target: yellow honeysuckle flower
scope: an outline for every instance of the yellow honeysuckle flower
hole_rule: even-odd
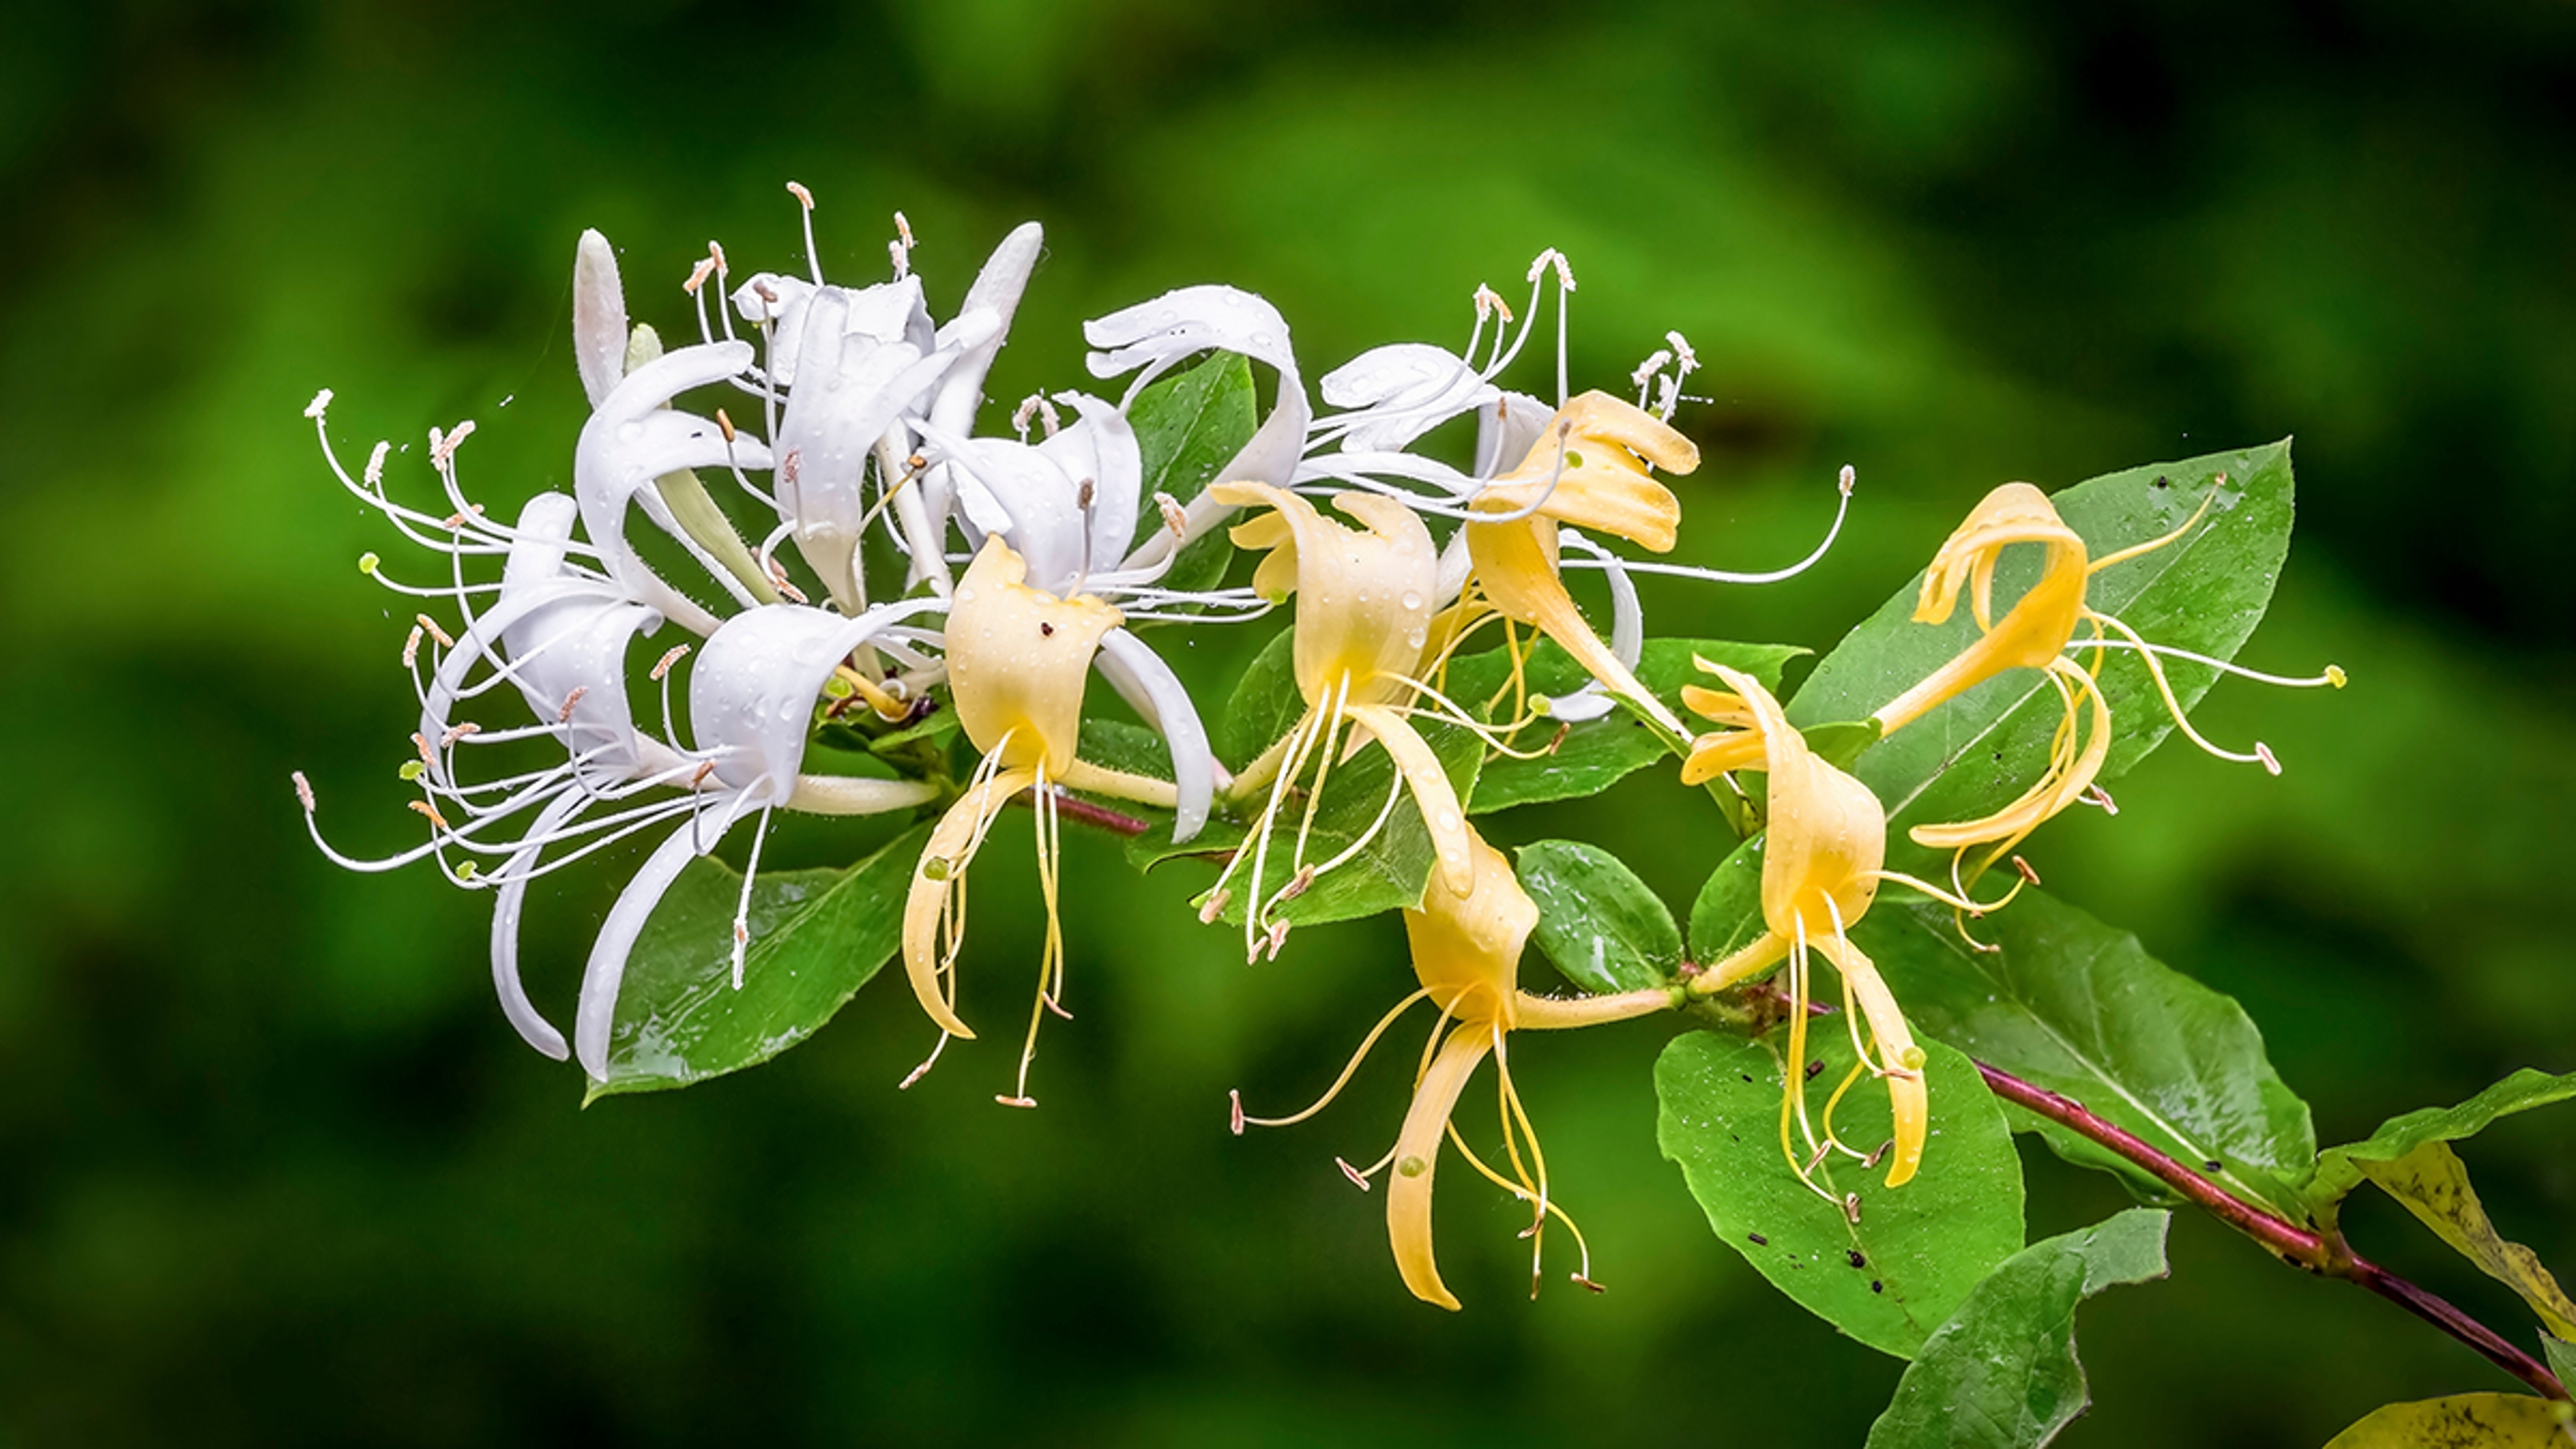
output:
[[[1940,548],[1927,571],[1913,619],[1932,624],[1947,622],[1964,590],[1981,633],[1959,654],[1875,713],[1885,734],[2010,667],[2042,670],[2059,694],[2065,711],[2042,775],[2022,796],[1980,820],[1914,827],[1908,834],[1919,845],[1964,853],[1982,844],[1990,847],[1965,875],[1972,880],[2048,819],[2091,791],[2111,745],[2111,713],[2098,681],[2104,651],[2120,647],[2138,652],[2179,730],[2202,750],[2232,762],[2259,763],[2276,775],[2280,764],[2259,741],[2252,752],[2227,751],[2204,738],[2187,719],[2166,676],[2161,657],[2185,658],[2230,673],[2290,687],[2342,686],[2346,677],[2333,665],[2313,679],[2283,678],[2145,640],[2126,624],[2086,603],[2090,576],[2173,543],[2196,526],[2216,496],[2215,489],[2180,529],[2089,562],[2087,546],[2036,487],[2011,482],[1990,491]],[[2003,549],[2024,542],[2041,547],[2042,575],[1998,621],[1992,610],[1992,580]],[[2070,652],[2092,651],[2090,665],[2078,665]]]
[[[1479,490],[1463,527],[1474,575],[1486,605],[1510,623],[1528,624],[1559,643],[1587,671],[1678,737],[1688,731],[1597,635],[1576,607],[1559,574],[1557,529],[1560,523],[1614,533],[1656,553],[1668,553],[1676,541],[1680,503],[1648,470],[1654,466],[1679,475],[1695,470],[1700,456],[1690,441],[1651,413],[1597,390],[1578,396],[1559,410],[1520,464]],[[1462,634],[1479,610],[1464,604],[1448,620],[1450,634]]]
[[[1785,959],[1789,962],[1789,1037],[1780,1128],[1783,1153],[1811,1187],[1813,1167],[1832,1149],[1876,1163],[1838,1141],[1831,1130],[1832,1108],[1864,1071],[1888,1081],[1895,1128],[1887,1186],[1900,1186],[1916,1175],[1929,1120],[1921,1052],[1886,982],[1847,933],[1868,911],[1882,882],[1893,879],[1946,900],[1944,892],[1884,868],[1886,821],[1883,806],[1863,783],[1813,754],[1771,695],[1751,676],[1701,660],[1700,667],[1720,677],[1730,693],[1691,688],[1684,695],[1694,710],[1739,729],[1701,737],[1684,769],[1708,776],[1725,769],[1761,768],[1769,773],[1769,814],[1760,887],[1765,934],[1693,979],[1690,991],[1704,996],[1759,974]],[[1809,1120],[1804,1093],[1811,948],[1831,961],[1844,982],[1844,1011],[1858,1063],[1826,1104],[1820,1127]],[[1793,1123],[1808,1145],[1803,1160],[1792,1140]],[[1870,1028],[1868,1045],[1859,1034],[1863,1018]]]
[[[1424,523],[1394,499],[1356,491],[1334,495],[1334,507],[1365,526],[1357,530],[1326,519],[1304,496],[1264,484],[1229,482],[1209,490],[1228,506],[1266,505],[1270,510],[1234,527],[1231,537],[1239,547],[1269,551],[1254,575],[1254,589],[1267,600],[1297,595],[1292,672],[1307,709],[1290,733],[1245,769],[1235,780],[1238,798],[1269,785],[1271,795],[1246,848],[1238,850],[1213,890],[1223,892],[1237,867],[1250,863],[1245,931],[1248,952],[1259,949],[1268,911],[1281,897],[1263,895],[1271,832],[1290,788],[1312,760],[1317,762],[1304,824],[1310,828],[1343,722],[1353,727],[1342,758],[1373,737],[1390,755],[1429,829],[1436,855],[1432,889],[1463,896],[1473,887],[1472,862],[1464,811],[1434,752],[1409,721],[1414,696],[1430,691],[1416,676],[1427,640],[1437,576],[1437,554]],[[1280,892],[1300,891],[1362,847],[1366,839],[1311,871],[1305,861],[1306,829],[1301,827],[1291,862],[1292,877]]]
[[[1470,832],[1471,889],[1463,895],[1430,890],[1421,908],[1402,913],[1420,988],[1380,1021],[1324,1097],[1303,1112],[1277,1120],[1241,1117],[1238,1097],[1236,1131],[1245,1125],[1281,1126],[1304,1120],[1330,1103],[1380,1037],[1407,1008],[1426,998],[1441,1008],[1398,1140],[1386,1157],[1365,1172],[1342,1165],[1363,1190],[1378,1172],[1393,1167],[1387,1201],[1389,1240],[1404,1284],[1418,1299],[1454,1310],[1461,1305],[1440,1278],[1433,1250],[1431,1204],[1437,1155],[1445,1134],[1479,1173],[1533,1207],[1533,1289],[1538,1279],[1539,1230],[1551,1215],[1574,1232],[1583,1260],[1573,1279],[1590,1287],[1588,1249],[1571,1220],[1550,1198],[1545,1158],[1510,1076],[1505,1035],[1516,1029],[1562,1029],[1622,1020],[1674,1008],[1678,994],[1663,987],[1569,1001],[1536,996],[1518,989],[1516,967],[1540,914],[1501,853]],[[1450,1119],[1469,1078],[1488,1054],[1495,1058],[1508,1176],[1489,1166],[1461,1141]]]
[[[1016,1095],[999,1099],[1010,1105],[1034,1105],[1026,1092],[1028,1067],[1045,1010],[1061,1010],[1064,953],[1058,913],[1058,824],[1055,786],[1065,786],[1171,808],[1176,790],[1167,782],[1100,768],[1076,755],[1085,687],[1102,637],[1123,622],[1118,609],[1087,593],[1061,598],[1025,584],[1026,562],[999,537],[989,538],[952,593],[945,641],[948,676],[960,727],[984,754],[969,784],[931,833],[908,894],[902,932],[906,973],[923,1008],[948,1038],[975,1036],[955,1011],[955,963],[966,929],[964,875],[1000,809],[1022,789],[1033,790],[1037,807],[1039,872],[1048,917],[1044,956]]]

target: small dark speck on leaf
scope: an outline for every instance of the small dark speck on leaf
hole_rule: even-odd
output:
[[[2224,1165],[2222,1161],[2214,1159],[2209,1159],[2204,1162],[2205,1171],[2218,1172],[2224,1170]]]
[[[1805,1078],[1811,1081],[1821,1075],[1825,1068],[1825,1063],[1821,1058],[1809,1063],[1805,1069]]]
[[[2153,481],[2151,486],[2160,489],[2166,488],[2170,486],[2169,478],[2165,475],[2158,475]]]
[[[1756,1246],[1768,1246],[1768,1240],[1766,1236],[1759,1233],[1747,1233],[1748,1240]]]
[[[1879,1280],[1872,1280],[1870,1285],[1871,1291],[1875,1294],[1883,1293],[1883,1282]]]
[[[1741,1080],[1747,1083],[1751,1083],[1754,1079],[1748,1074],[1739,1074]]]
[[[1865,1268],[1867,1261],[1863,1253],[1856,1249],[1847,1250],[1847,1256],[1851,1266],[1855,1269]]]

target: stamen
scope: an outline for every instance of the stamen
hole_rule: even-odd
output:
[[[416,622],[432,636],[443,649],[454,649],[454,641],[444,630],[438,622],[429,615],[423,613],[416,615]]]
[[[1246,1120],[1239,1090],[1229,1089],[1230,1115],[1230,1130],[1232,1135],[1239,1137],[1243,1135]]]
[[[305,774],[299,770],[292,772],[291,778],[303,811],[310,816],[315,811],[316,805],[314,793]],[[316,407],[327,402],[330,393],[326,390],[317,401]]]
[[[333,390],[327,387],[319,390],[303,412],[304,417],[311,420],[322,421],[334,396]]]
[[[448,823],[429,801],[415,801],[407,802],[409,808],[425,817],[441,832],[449,829]]]
[[[1198,913],[1199,922],[1204,925],[1213,924],[1221,915],[1231,898],[1231,891],[1221,889],[1210,892],[1201,903]]]
[[[691,651],[692,645],[682,644],[674,647],[661,656],[649,672],[648,679],[657,682],[664,680],[674,666]]]
[[[2010,862],[2026,883],[2035,886],[2042,884],[2039,875],[2023,856],[2017,853],[2010,856]]]
[[[1002,1095],[997,1094],[995,1099],[998,1104],[1018,1108],[1033,1109],[1038,1105],[1034,1097]]]
[[[569,724],[577,706],[589,691],[589,685],[577,685],[567,696],[557,715],[557,724]]]
[[[1862,1203],[1857,1191],[1847,1193],[1842,1201],[1842,1208],[1848,1223],[1853,1226],[1858,1226],[1862,1217]]]
[[[406,669],[415,668],[419,647],[425,632],[416,625],[408,633],[401,655],[401,662]]]
[[[2278,777],[2282,772],[2281,765],[2265,743],[2257,741],[2254,748],[2254,754],[2266,770],[2272,775]]]
[[[2115,801],[2109,792],[2098,784],[2088,786],[2081,797],[2085,802],[2099,807],[2109,816],[2118,816],[2119,810]]]
[[[925,1076],[936,1063],[950,1038],[948,1033],[943,1032],[930,1054],[898,1083],[898,1090],[907,1090]]]
[[[1372,1190],[1372,1184],[1368,1176],[1352,1166],[1343,1158],[1336,1156],[1333,1160],[1345,1177],[1364,1193]]]
[[[1364,1038],[1341,1072],[1320,1098],[1304,1110],[1284,1117],[1269,1119],[1242,1116],[1239,1093],[1233,1093],[1236,1135],[1240,1135],[1242,1125],[1282,1127],[1296,1124],[1316,1115],[1332,1102],[1352,1078],[1375,1044],[1405,1011],[1431,994],[1428,988],[1422,988],[1404,998],[1386,1013]]]
[[[1154,496],[1154,501],[1167,528],[1176,539],[1185,539],[1187,532],[1187,518],[1182,506],[1170,493],[1158,491]]]
[[[815,242],[813,224],[814,200],[809,190],[797,182],[791,181],[786,184],[789,191],[800,202],[806,249],[813,282],[818,287],[825,285]]]

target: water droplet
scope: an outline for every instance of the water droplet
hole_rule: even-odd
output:
[[[1424,607],[1424,600],[1422,595],[1415,591],[1408,590],[1401,597],[1401,607],[1407,611],[1418,611]]]

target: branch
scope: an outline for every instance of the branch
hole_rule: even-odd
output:
[[[2341,1278],[2386,1298],[2472,1348],[2546,1398],[2567,1401],[2570,1393],[2543,1364],[2448,1302],[2350,1251],[2345,1244],[2307,1229],[2234,1196],[2212,1180],[2068,1098],[1979,1062],[1976,1067],[1995,1094],[2100,1146],[2151,1175],[2178,1194],[2288,1262],[2320,1276]]]

